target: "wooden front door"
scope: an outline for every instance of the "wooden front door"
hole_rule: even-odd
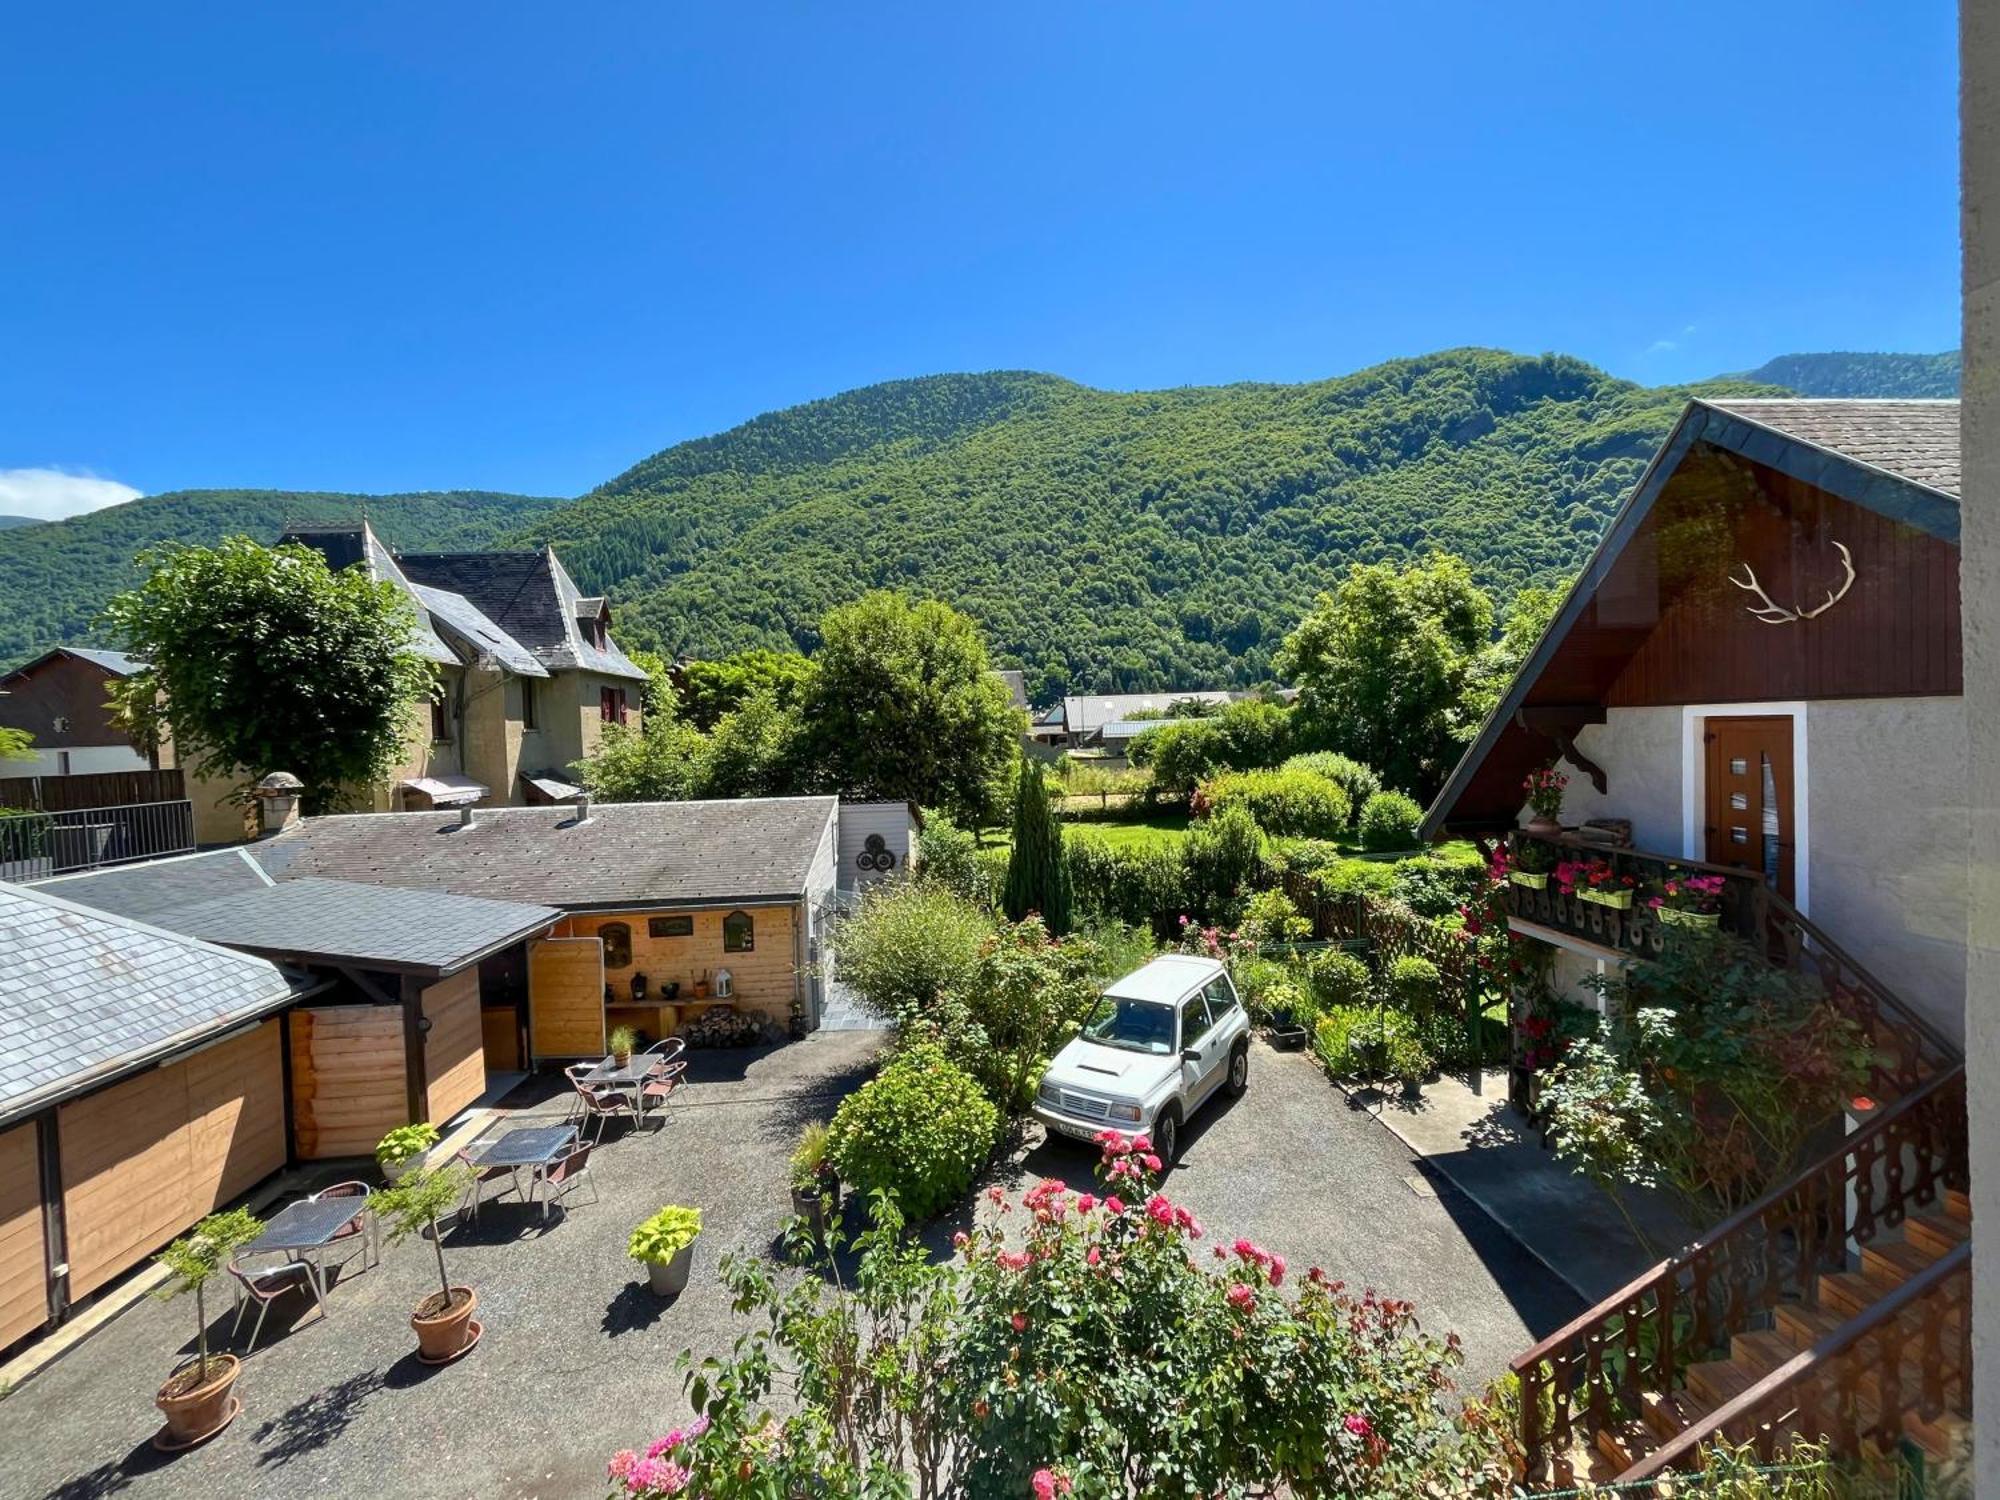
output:
[[[1706,860],[1757,871],[1788,901],[1794,894],[1795,827],[1793,793],[1792,719],[1788,716],[1710,717],[1705,722],[1706,773],[1705,778]]]

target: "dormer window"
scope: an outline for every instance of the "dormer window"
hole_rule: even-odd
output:
[[[608,631],[606,619],[600,615],[587,622],[592,645],[600,651],[608,648]]]

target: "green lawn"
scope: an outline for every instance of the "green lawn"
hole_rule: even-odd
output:
[[[1114,848],[1124,849],[1145,848],[1172,848],[1178,845],[1186,831],[1190,819],[1184,812],[1162,812],[1142,820],[1109,822],[1065,822],[1066,837],[1092,839]]]

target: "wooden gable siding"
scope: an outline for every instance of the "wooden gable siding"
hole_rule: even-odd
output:
[[[359,1005],[295,1010],[290,1022],[295,1153],[304,1160],[369,1155],[386,1132],[409,1122],[403,1007]]]
[[[129,736],[116,724],[107,701],[118,679],[96,663],[62,653],[17,675],[0,694],[0,727],[21,728],[33,735],[37,750],[130,744]],[[66,729],[56,729],[59,720],[68,724]]]
[[[428,1121],[440,1126],[483,1095],[486,1086],[477,966],[426,987],[422,992],[421,1013],[431,1024],[424,1037]]]
[[[203,1216],[285,1164],[279,1024],[275,1019],[240,1037],[59,1107],[58,1123],[71,1298],[84,1296],[139,1262]]]
[[[41,1326],[48,1316],[46,1271],[37,1125],[31,1120],[0,1132],[0,1348]]]
[[[1957,549],[1949,543],[1761,466],[1742,465],[1753,472],[1758,498],[1738,508],[1732,529],[1721,533],[1670,495],[1662,499],[1663,515],[1644,546],[1632,549],[1633,574],[1654,573],[1668,600],[1601,700],[1611,706],[1649,706],[1704,702],[1956,695],[1962,691]],[[1767,625],[1749,612],[1764,601],[1728,581],[1749,567],[1769,598],[1785,608],[1817,608],[1844,577],[1836,541],[1850,550],[1856,579],[1840,601],[1815,619]],[[1675,579],[1672,553],[1682,545],[1696,553],[1683,578]]]
[[[579,937],[598,935],[607,924],[624,924],[630,931],[630,962],[616,969],[607,962],[602,976],[617,1002],[629,999],[632,975],[643,972],[648,978],[649,1003],[664,1004],[664,985],[678,980],[681,1005],[693,1001],[696,980],[725,968],[730,972],[733,989],[730,1002],[736,1009],[755,1010],[783,1024],[789,1024],[798,988],[798,932],[793,905],[742,908],[753,920],[754,946],[751,952],[725,952],[723,944],[723,922],[730,912],[721,908],[580,915],[570,918],[569,931]],[[653,936],[653,923],[672,918],[685,920],[693,930],[685,936]]]

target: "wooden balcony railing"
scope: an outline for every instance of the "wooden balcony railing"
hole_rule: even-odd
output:
[[[1522,1454],[1529,1477],[1539,1476],[1579,1438],[1640,1415],[1643,1395],[1675,1390],[1689,1364],[1723,1355],[1731,1335],[1766,1327],[1780,1303],[1816,1304],[1819,1274],[1844,1269],[1850,1255],[1902,1223],[1912,1211],[1941,1202],[1946,1189],[1966,1190],[1969,1177],[1964,1068],[1956,1064],[1921,1085],[1792,1178],[1531,1349],[1511,1365],[1520,1382]]]
[[[1510,917],[1578,937],[1599,946],[1643,959],[1661,956],[1676,929],[1646,904],[1645,896],[1673,873],[1723,876],[1719,917],[1721,929],[1762,946],[1775,962],[1818,979],[1833,1004],[1861,1024],[1878,1049],[1870,1082],[1875,1093],[1884,1100],[1899,1097],[1959,1061],[1959,1052],[1947,1039],[1751,871],[1564,837],[1540,838],[1518,831],[1514,836],[1517,861],[1524,842],[1544,844],[1548,862],[1598,860],[1608,863],[1616,877],[1631,877],[1637,888],[1630,909],[1611,908],[1562,891],[1554,875],[1542,889],[1509,882],[1503,900]]]
[[[1766,1460],[1778,1458],[1789,1439],[1825,1442],[1844,1455],[1860,1452],[1864,1441],[1891,1452],[1914,1423],[1929,1423],[1970,1408],[1972,1373],[1971,1245],[1967,1241],[1808,1348],[1782,1364],[1730,1402],[1682,1431],[1620,1477],[1631,1482],[1651,1478],[1694,1462],[1701,1446],[1722,1437],[1736,1443],[1752,1443]]]

